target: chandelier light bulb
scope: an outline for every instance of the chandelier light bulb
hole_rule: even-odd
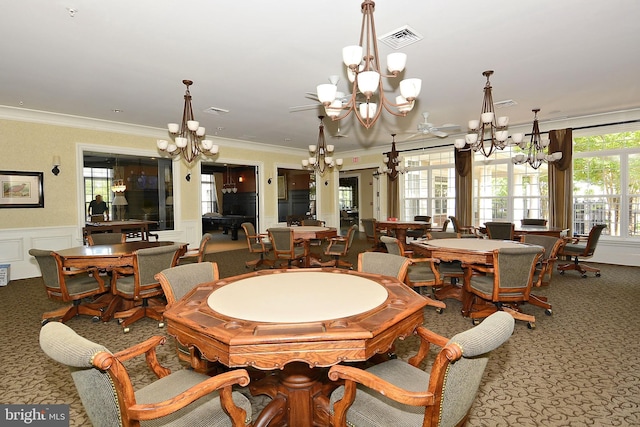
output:
[[[206,132],[205,128],[200,126],[200,127],[197,128],[196,133],[197,136],[200,137],[204,136]]]
[[[380,73],[373,71],[365,71],[357,74],[357,82],[358,88],[368,99],[375,93],[380,83]]]
[[[168,126],[169,133],[176,134],[179,132],[179,125],[176,123],[169,123]]]
[[[454,144],[455,147],[459,149],[463,149],[466,144],[466,143],[465,139],[457,138],[459,139],[455,139]]]
[[[347,46],[343,48],[342,53],[343,61],[346,66],[354,70],[362,61],[363,57],[363,47],[358,45],[350,45],[352,46]]]
[[[415,78],[408,78],[410,79],[405,79],[400,82],[400,89],[401,95],[409,101],[411,101],[418,97],[421,90],[421,79]]]
[[[337,86],[329,83],[330,84],[322,84],[317,86],[317,95],[318,99],[321,103],[325,105],[329,105],[335,100],[337,92]]]
[[[497,120],[497,125],[500,127],[505,127],[508,125],[509,121],[509,117],[507,116],[499,116]]]
[[[213,155],[214,155],[218,154],[219,150],[219,146],[217,145],[213,145],[209,150],[209,152]]]
[[[316,145],[309,145],[308,150],[309,148],[309,152],[314,153],[315,153],[317,148]]]
[[[492,112],[486,112],[481,114],[481,119],[484,124],[487,124],[492,122],[494,117],[494,113]]]
[[[478,120],[470,120],[468,123],[468,128],[471,130],[478,130],[480,123],[480,121]]]
[[[175,140],[177,147],[182,148],[186,147],[188,142],[187,138],[183,137],[176,137]]]
[[[516,144],[520,144],[523,140],[524,134],[520,133],[514,133],[511,137],[513,142]]]
[[[342,166],[343,164],[343,160],[342,158],[338,158],[337,160],[336,158],[336,165],[338,166]]]
[[[396,52],[388,55],[387,58],[387,63],[388,71],[394,75],[399,73],[403,71],[406,65],[407,59],[407,54],[400,52]]]
[[[194,120],[188,120],[187,123],[187,128],[191,131],[197,131],[197,130],[199,126],[199,122]]]
[[[169,144],[167,140],[157,140],[157,147],[161,150],[166,150]]]

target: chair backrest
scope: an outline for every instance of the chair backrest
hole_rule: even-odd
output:
[[[352,246],[356,231],[358,230],[358,226],[357,224],[353,224],[348,230],[347,236],[346,239],[346,250],[347,252],[350,248]]]
[[[589,257],[593,255],[597,246],[600,237],[604,229],[607,227],[606,224],[596,224],[591,228],[589,235],[586,245],[585,251],[582,256]]]
[[[168,268],[174,267],[177,264],[178,256],[181,246],[174,243],[174,245],[169,245],[137,250],[134,257],[134,274],[138,281],[139,285],[143,286],[159,283],[155,278],[156,274]]]
[[[357,271],[366,273],[377,274],[394,277],[401,281],[405,279],[410,262],[409,258],[398,255],[380,252],[363,252],[358,255],[358,266]]]
[[[362,219],[361,219],[366,237],[368,238],[366,239],[372,240],[376,238],[376,229],[375,231],[376,219],[374,218],[364,218]]]
[[[414,216],[414,221],[418,221],[429,222],[431,221],[431,216],[421,215],[418,215]]]
[[[528,244],[541,246],[544,248],[544,252],[541,258],[542,261],[544,261],[557,258],[557,254],[559,249],[562,245],[563,239],[558,238],[551,236],[528,234],[524,234],[521,238],[521,242]]]
[[[202,262],[206,253],[207,246],[213,237],[210,233],[204,233],[202,237],[199,245],[197,258],[197,262]]]
[[[455,216],[449,216],[449,220],[450,219],[453,226],[455,232],[460,233],[462,232],[460,228],[461,228],[461,225]]]
[[[301,221],[301,225],[304,226],[324,226],[325,222],[320,220],[314,219],[304,219]]]
[[[102,352],[112,354],[108,349],[101,345],[88,340],[80,336],[62,322],[49,322],[41,328],[39,340],[41,348],[45,354],[57,362],[69,367],[71,375],[85,410],[93,425],[97,427],[121,426],[121,410],[115,390],[129,389],[133,394],[133,389],[130,382],[123,385],[113,383],[109,372],[99,370],[93,366],[92,361],[95,355]]]
[[[542,256],[543,248],[536,246],[517,247],[501,248],[494,251],[494,280],[493,301],[508,300],[511,296],[524,301],[528,300],[532,285],[537,262]]]
[[[47,289],[60,289],[59,267],[53,251],[36,249],[30,249],[29,254],[35,258],[40,268],[44,284]]]
[[[393,255],[404,256],[404,252],[397,239],[392,237],[386,236],[381,236],[380,239],[381,242],[384,243],[388,253]]]
[[[447,346],[456,345],[461,349],[462,357],[455,361],[449,363],[444,348],[436,358],[440,363],[447,364],[449,368],[437,370],[432,368],[431,375],[438,378],[431,378],[431,382],[437,380],[436,384],[441,384],[441,390],[431,390],[442,397],[441,406],[431,408],[439,415],[440,421],[437,425],[444,426],[460,425],[461,421],[466,417],[475,399],[491,352],[501,346],[512,335],[514,328],[514,318],[506,312],[498,311],[488,317],[481,323],[473,328],[453,336]]]
[[[485,224],[487,231],[489,239],[500,240],[513,240],[514,236],[515,223],[507,222],[501,222],[495,221],[493,222],[486,222]]]
[[[213,262],[201,262],[182,265],[166,269],[155,275],[155,279],[159,281],[161,285],[167,301],[167,309],[172,304],[179,300],[197,285],[204,283],[211,282],[219,279],[219,272],[217,263]]]
[[[286,227],[274,227],[267,230],[269,234],[274,252],[277,257],[280,254],[288,254],[293,256],[294,252],[294,233],[293,229]]]
[[[521,220],[521,225],[530,225],[541,226],[545,226],[547,225],[547,221],[546,219],[532,218],[526,218]]]
[[[430,231],[426,236],[430,239],[436,239],[455,238],[461,238],[460,233],[456,232],[440,231]]]
[[[451,220],[447,219],[443,221],[441,230],[442,232],[446,232],[448,227],[448,224],[451,222],[449,221]]]
[[[126,240],[126,234],[122,233],[92,233],[87,236],[87,242],[89,246],[99,245],[106,244],[115,244],[124,243]]]
[[[105,221],[105,217],[104,214],[98,214],[94,215],[91,215],[90,218],[90,222],[103,222]]]

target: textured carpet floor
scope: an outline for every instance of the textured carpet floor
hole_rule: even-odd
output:
[[[492,355],[469,421],[468,426],[640,426],[640,325],[634,311],[640,306],[640,268],[602,265],[602,277],[581,279],[576,273],[555,274],[550,287],[535,291],[541,295],[548,296],[553,305],[553,316],[547,316],[537,307],[525,306],[524,311],[537,316],[537,328],[529,331],[524,323],[518,322],[510,340]],[[39,348],[38,339],[41,313],[59,306],[47,299],[40,278],[11,281],[8,286],[0,288],[0,403],[70,403],[71,426],[90,425],[76,392],[68,371],[46,357]],[[156,321],[145,319],[132,325],[130,333],[124,334],[116,322],[94,323],[87,317],[76,317],[67,324],[89,339],[102,343],[113,351],[118,351],[154,335],[165,335],[165,329],[158,329]],[[447,300],[447,309],[440,316],[431,309],[425,310],[425,326],[448,337],[471,327],[471,322],[460,315],[460,302]],[[245,249],[209,254],[208,258],[219,263],[222,278],[246,272],[244,261],[253,258]],[[153,380],[145,367],[143,358],[127,364],[137,387]],[[171,339],[159,352],[160,361],[172,369],[180,369]],[[416,351],[416,339],[412,337],[398,343],[396,349],[400,357],[407,358]],[[357,240],[348,259],[355,260],[357,252],[368,245],[362,240]],[[258,397],[252,399],[256,412],[264,405],[266,398]]]

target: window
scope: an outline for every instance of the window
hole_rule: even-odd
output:
[[[203,171],[201,175],[201,197],[202,201],[201,210],[201,214],[203,215],[207,213],[219,213],[219,207],[217,193],[216,183],[216,179],[214,173],[207,173]]]
[[[574,208],[573,229],[575,233],[587,233],[595,223],[605,223],[607,227],[602,234],[618,237],[640,237],[640,131],[630,131],[579,137],[574,136],[573,175],[574,186],[573,190]]]
[[[83,152],[84,167],[83,171],[84,189],[84,215],[86,216],[89,204],[97,195],[101,195],[109,208],[109,216],[111,220],[141,219],[156,222],[149,228],[153,230],[162,230],[173,229],[173,200],[172,161],[167,159],[118,154],[90,152]],[[127,189],[121,194],[127,202],[114,207],[115,196],[112,190],[113,180],[122,180]]]
[[[412,220],[415,215],[430,215],[434,224],[442,223],[448,216],[455,215],[455,174],[453,149],[443,151],[415,154],[405,153],[407,172],[401,176],[403,188],[403,208],[401,215],[403,220]]]

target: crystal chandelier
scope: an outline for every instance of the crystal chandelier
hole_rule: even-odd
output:
[[[342,158],[334,159],[333,157],[334,149],[334,145],[327,145],[325,142],[323,120],[325,116],[319,116],[320,121],[317,145],[309,145],[308,148],[310,153],[310,157],[301,161],[303,167],[309,170],[316,170],[320,175],[324,174],[325,170],[329,168],[338,167],[342,166],[343,162]]]
[[[383,90],[382,76],[387,77],[397,77],[404,69],[407,59],[407,55],[399,52],[389,54],[387,58],[387,67],[390,74],[383,74],[380,65],[376,33],[373,14],[375,7],[374,1],[366,0],[361,5],[363,16],[359,44],[343,48],[342,57],[347,69],[347,74],[352,85],[352,92],[349,100],[344,105],[342,99],[336,99],[337,86],[333,84],[322,84],[317,87],[317,95],[320,102],[324,105],[327,115],[334,120],[341,120],[354,111],[359,122],[368,129],[377,121],[383,108],[390,113],[396,116],[405,116],[413,107],[421,88],[421,80],[416,78],[405,79],[400,82],[400,95],[395,98],[395,103],[387,99]]]
[[[527,163],[534,169],[538,169],[543,162],[552,162],[560,160],[562,157],[562,152],[556,152],[549,154],[545,154],[544,150],[548,148],[549,142],[548,138],[542,138],[540,133],[537,114],[540,110],[539,108],[531,110],[534,112],[533,130],[532,128],[530,143],[523,141],[517,145],[526,152],[526,155],[522,153],[516,154],[512,159],[513,163],[519,165]]]
[[[181,155],[189,165],[201,154],[206,155],[216,155],[218,152],[218,146],[213,144],[211,140],[205,139],[205,128],[200,126],[198,121],[194,120],[189,87],[193,82],[189,80],[182,80],[186,87],[184,107],[182,121],[180,125],[176,123],[169,123],[167,128],[173,141],[161,140],[157,140],[157,148],[173,156]]]
[[[383,159],[383,166],[379,167],[373,174],[376,178],[384,174],[388,174],[391,180],[395,180],[399,173],[404,173],[406,170],[404,164],[404,160],[398,153],[396,149],[395,142],[395,138],[396,134],[391,134],[392,138],[392,145],[390,153],[385,153]]]
[[[489,78],[495,71],[490,70],[482,72],[487,80],[484,89],[484,95],[481,113],[480,120],[470,120],[468,124],[470,132],[466,135],[464,139],[455,139],[454,146],[460,150],[471,150],[482,153],[485,157],[489,157],[497,149],[503,150],[508,145],[521,143],[523,138],[523,133],[514,134],[511,138],[512,142],[508,141],[509,137],[507,129],[509,118],[506,116],[501,116],[496,119],[492,94],[492,88]],[[486,143],[490,144],[488,150],[485,145]]]

